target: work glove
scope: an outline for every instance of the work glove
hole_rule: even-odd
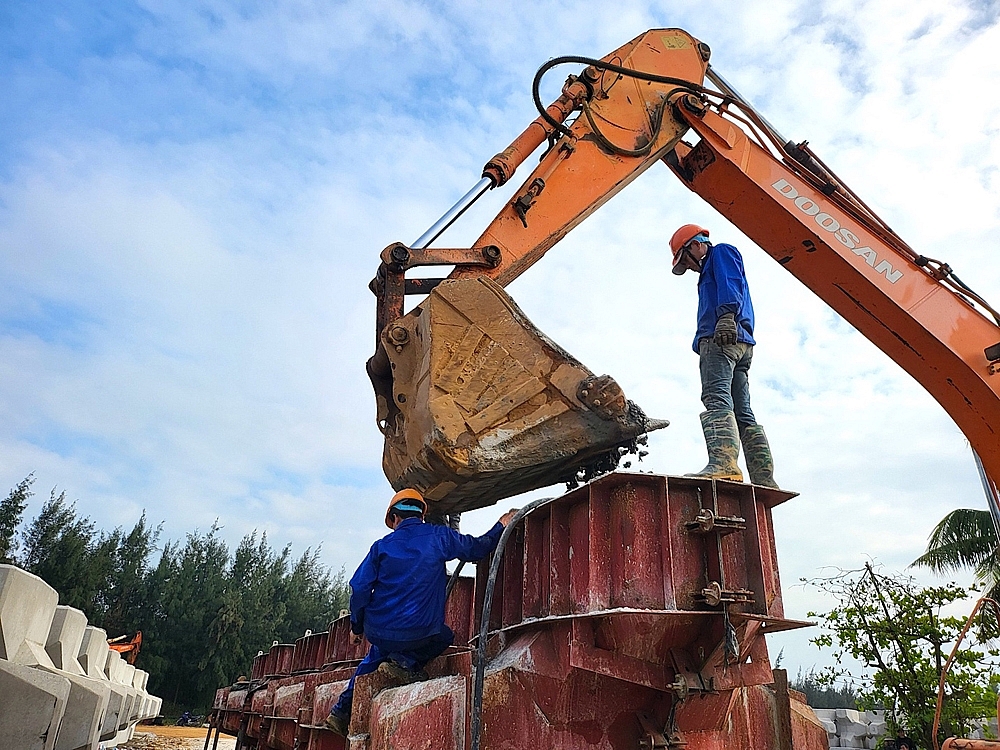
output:
[[[714,332],[713,339],[716,344],[720,346],[733,345],[737,343],[737,328],[734,313],[728,313],[719,317]]]

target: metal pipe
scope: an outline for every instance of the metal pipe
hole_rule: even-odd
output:
[[[484,177],[470,190],[436,222],[412,244],[412,248],[417,249],[426,248],[452,224],[488,190],[493,187],[493,181],[488,177]]]
[[[987,503],[993,520],[995,532],[998,540],[998,544],[1000,544],[1000,498],[997,486],[988,475],[982,462],[977,452],[973,449],[973,453],[987,499]]]
[[[717,72],[709,65],[706,71],[706,76],[719,88],[721,92],[740,103],[756,114],[763,124],[784,144],[790,142],[776,128],[753,107],[748,100],[744,97],[733,87]]]
[[[481,621],[474,659],[472,702],[470,726],[471,730],[471,750],[481,750],[482,712],[486,659],[486,651],[492,608],[492,599],[496,581],[507,541],[523,518],[534,509],[557,499],[557,497],[549,497],[536,500],[519,509],[503,531],[491,558],[486,587],[484,593]]]

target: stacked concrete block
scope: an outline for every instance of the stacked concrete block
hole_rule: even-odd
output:
[[[137,713],[139,722],[140,721],[150,718],[151,698],[145,690],[145,681],[146,673],[138,669],[133,666],[131,670],[131,681],[133,686],[140,694],[139,708]]]
[[[144,697],[141,690],[135,689],[134,682],[135,667],[123,660],[121,678],[126,686],[131,686],[135,692],[135,698],[129,718],[131,724],[133,725],[139,721],[143,712]]]
[[[160,715],[162,707],[162,698],[147,693],[149,696],[151,704],[149,710],[149,718],[154,718]],[[146,690],[146,686],[148,682],[148,673],[140,670],[143,676],[142,683],[143,690]]]
[[[109,703],[101,729],[101,738],[104,743],[115,738],[119,730],[127,728],[127,716],[123,710],[130,694],[125,688],[110,681],[104,671],[109,650],[106,633],[103,629],[89,626],[85,628],[78,656],[78,660],[88,677],[103,682],[110,690]]]
[[[133,687],[142,693],[144,700],[143,707],[140,713],[140,721],[153,718],[159,715],[162,702],[160,698],[151,695],[147,692],[146,687],[148,680],[148,673],[140,669],[136,669],[133,678]]]
[[[124,720],[120,725],[115,741],[118,745],[126,742],[131,738],[134,726],[138,719],[139,712],[140,694],[131,684],[131,680],[127,678],[127,670],[129,666],[117,651],[109,650],[105,669],[105,673],[110,681],[119,686],[126,692],[127,696],[122,713]]]
[[[133,712],[133,707],[137,699],[137,693],[131,685],[125,683],[122,675],[125,662],[118,652],[109,648],[103,670],[106,678],[124,693],[125,699],[123,704],[119,729],[126,730],[130,723]]]
[[[145,688],[148,678],[148,673],[129,664],[116,651],[110,650],[106,664],[106,673],[111,680],[128,694],[122,714],[127,717],[125,725],[121,727],[115,741],[120,744],[132,738],[136,724],[140,721],[158,716],[162,703],[161,699],[149,695]]]
[[[974,730],[965,736],[969,739],[984,740],[994,739],[1000,736],[998,732],[998,717],[981,718],[974,722]]]
[[[145,687],[148,679],[148,673],[131,665],[127,665],[126,679],[138,693],[138,699],[134,714],[137,722],[146,720],[152,718],[159,713],[153,711],[154,705],[153,697],[147,692]]]
[[[872,750],[876,747],[879,740],[886,732],[886,725],[883,711],[859,711],[851,709],[813,709],[816,715],[827,730],[831,750],[838,748],[865,748]]]
[[[62,676],[35,668],[40,664],[53,667],[44,647],[59,595],[41,579],[9,565],[0,565],[0,747],[30,750],[55,750],[58,732],[70,695],[70,681]]]
[[[101,736],[111,693],[110,686],[105,682],[89,678],[77,659],[87,623],[86,617],[82,611],[66,606],[57,606],[46,642],[46,650],[55,668],[72,683],[70,697],[56,745],[56,750],[82,750],[95,747],[100,740],[111,738]]]
[[[130,736],[136,722],[157,715],[160,703],[145,691],[147,674],[124,663],[119,655],[108,648],[105,631],[88,627],[84,612],[65,606],[58,606],[58,593],[36,576],[10,565],[0,565],[0,750],[94,750],[114,747],[126,736]]]

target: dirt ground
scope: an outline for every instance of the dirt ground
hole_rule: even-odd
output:
[[[158,726],[139,726],[136,731],[131,741],[117,747],[129,750],[202,750],[205,745],[205,737],[209,730],[207,728],[193,727]],[[235,750],[235,738],[222,734],[219,739],[217,750]],[[209,743],[209,750],[213,745]]]

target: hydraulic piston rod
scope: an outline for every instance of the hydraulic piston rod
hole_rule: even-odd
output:
[[[451,208],[413,243],[412,247],[416,249],[425,249],[450,226],[486,192],[494,186],[492,180],[488,177],[484,177]]]
[[[476,185],[411,245],[417,249],[426,248],[452,224],[488,190],[504,184],[513,174],[516,169],[553,131],[553,127],[540,116],[503,151],[493,157],[484,168],[484,175]],[[546,109],[548,115],[557,122],[563,123],[569,115],[588,95],[588,87],[572,76],[565,85],[561,96]]]

